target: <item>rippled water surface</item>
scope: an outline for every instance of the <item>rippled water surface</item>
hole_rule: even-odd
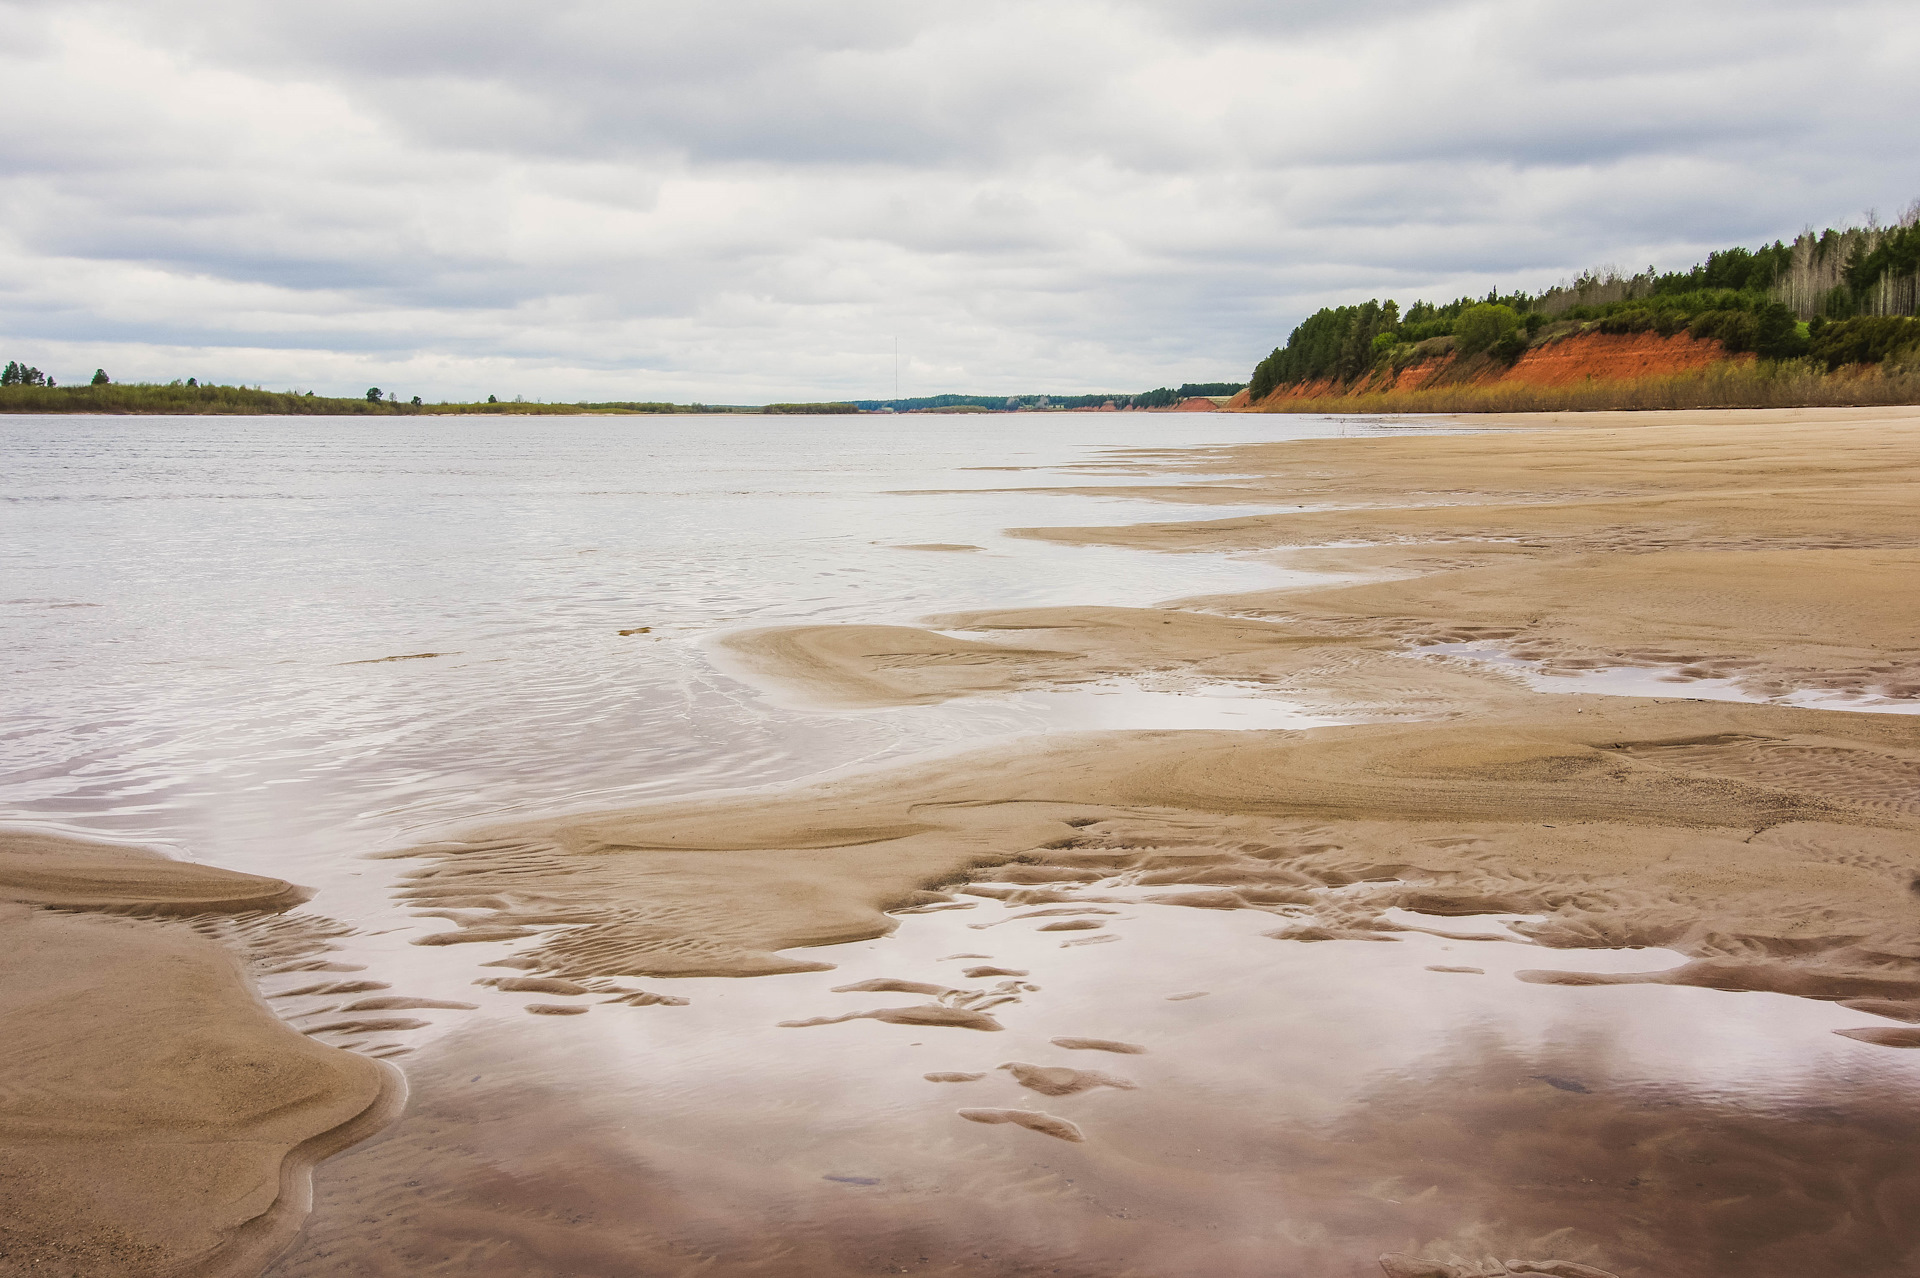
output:
[[[710,668],[697,641],[727,628],[792,621],[910,621],[933,610],[1033,602],[1129,603],[1275,582],[1278,570],[1220,556],[1163,556],[1004,539],[1001,528],[1164,516],[1152,503],[994,490],[1089,480],[1071,470],[1112,448],[1187,446],[1365,430],[1315,418],[1072,414],[1043,417],[319,419],[281,418],[7,418],[1,421],[0,645],[6,682],[0,813],[182,843],[194,856],[252,865],[388,842],[428,823],[523,805],[549,807],[638,795],[757,784],[982,734],[1078,724],[1072,706],[1040,699],[946,715],[811,716],[782,711]],[[973,554],[896,549],[926,542],[980,545]]]

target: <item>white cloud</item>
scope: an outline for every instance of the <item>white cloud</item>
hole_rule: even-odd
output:
[[[1,2],[0,337],[6,352],[71,378],[103,365],[121,379],[197,376],[356,393],[372,382],[411,394],[760,400],[886,393],[898,334],[905,392],[1131,389],[1188,379],[1237,378],[1307,312],[1329,301],[1544,285],[1591,264],[1686,266],[1711,247],[1768,239],[1920,194],[1913,136],[1920,15],[1899,4],[1430,2],[1064,0],[1053,4],[734,0],[698,6],[627,0],[430,0],[274,5],[258,0]]]

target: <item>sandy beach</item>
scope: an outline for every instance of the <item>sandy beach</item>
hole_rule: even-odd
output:
[[[0,1187],[8,1208],[0,1225],[0,1268],[11,1274],[256,1274],[299,1230],[310,1204],[312,1165],[385,1125],[404,1103],[405,1083],[394,1067],[314,1042],[276,1017],[258,995],[246,969],[313,965],[325,942],[303,926],[274,927],[279,914],[307,896],[283,881],[173,861],[150,850],[11,830],[0,841],[0,1016],[5,1104],[0,1110]]]
[[[271,1013],[250,980],[327,960],[293,884],[52,835],[9,832],[0,845],[7,1192],[0,1273],[277,1275],[992,1274],[1631,1278],[1905,1274],[1920,1255],[1920,1170],[1911,1087],[1920,1016],[1920,409],[1574,415],[1457,422],[1475,433],[1315,440],[1116,455],[1080,490],[1166,503],[1157,523],[1018,529],[1023,539],[1178,554],[1235,551],[1316,575],[1309,584],[1134,607],[1040,606],[935,614],[918,623],[748,626],[708,645],[715,666],[785,704],[834,715],[1135,681],[1179,692],[1224,684],[1346,720],[1302,731],[1056,732],[763,790],[487,820],[385,855],[411,910],[449,925],[412,943],[472,955],[472,981],[535,1000],[513,1034],[453,1033],[406,1064],[413,1102],[394,1066],[305,1037]],[[705,1015],[725,987],[754,1011],[753,1058],[687,1043],[641,1068],[570,1047],[584,1020]],[[1797,1055],[1776,1069],[1758,1032],[1751,1059],[1697,1076],[1688,1036],[1762,997]],[[926,1108],[817,1125],[811,1114],[894,1089]],[[1425,1025],[1425,988],[1487,1001]],[[1531,1048],[1500,1036],[1502,1008],[1542,1033]],[[1223,1070],[1216,1091],[1176,1071]],[[1211,504],[1272,508],[1209,519]]]

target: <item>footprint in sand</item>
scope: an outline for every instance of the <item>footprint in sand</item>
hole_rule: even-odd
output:
[[[979,979],[996,976],[1007,977],[1024,977],[1030,974],[1028,970],[1010,969],[993,966],[977,966],[963,970],[963,976],[969,979]]]
[[[1149,1050],[1142,1046],[1115,1040],[1079,1037],[1057,1037],[1050,1040],[1054,1046],[1069,1050],[1094,1050],[1125,1054],[1144,1054]]]
[[[1079,1128],[1069,1121],[1042,1112],[1005,1109],[966,1109],[957,1112],[960,1117],[969,1121],[986,1124],[1012,1123],[1063,1140],[1081,1143],[1085,1139]]]
[[[561,1016],[567,1016],[584,1014],[590,1009],[577,1005],[529,1004],[524,1007],[527,1012],[540,1015]]]
[[[1484,969],[1478,967],[1464,966],[1428,965],[1424,970],[1439,973],[1476,974],[1485,974]]]
[[[1073,919],[1053,922],[1042,925],[1037,930],[1041,932],[1054,932],[1077,931],[1095,929],[1104,927],[1104,921],[1089,919]]]
[[[1110,933],[1102,933],[1097,935],[1082,937],[1062,942],[1060,948],[1065,948],[1112,942],[1122,939],[1117,935]]]
[[[941,1083],[960,1083],[977,1081],[986,1077],[985,1073],[943,1071],[926,1073],[922,1077],[927,1081]]]
[[[1008,1062],[997,1068],[1011,1072],[1016,1081],[1027,1088],[1048,1096],[1067,1096],[1100,1087],[1108,1087],[1125,1090],[1134,1090],[1137,1084],[1096,1071],[1083,1071],[1065,1067],[1046,1067],[1020,1062]]]

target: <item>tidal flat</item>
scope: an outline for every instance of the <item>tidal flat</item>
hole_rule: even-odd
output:
[[[1920,409],[1379,420],[1176,414],[1029,422],[845,419],[512,422],[13,421],[5,627],[15,675],[0,763],[0,946],[13,977],[0,1012],[0,1173],[15,1209],[0,1233],[0,1273],[329,1275],[986,1274],[1627,1278],[1909,1274],[1920,1257],[1920,718]]]

